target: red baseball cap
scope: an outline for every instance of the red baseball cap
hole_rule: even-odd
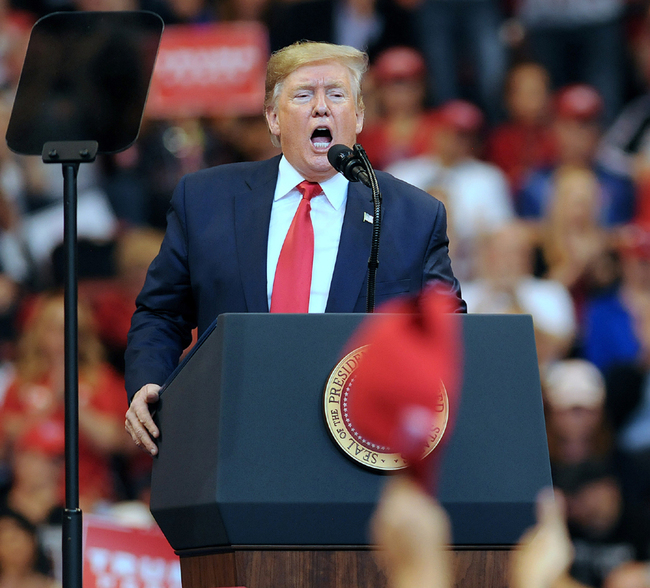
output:
[[[599,118],[603,111],[604,105],[602,98],[595,88],[586,84],[575,84],[566,86],[559,90],[555,98],[555,105],[556,115],[561,118],[578,119],[578,120],[589,121]]]
[[[450,101],[441,106],[438,112],[439,120],[443,125],[454,128],[457,130],[465,132],[476,132],[482,127],[484,120],[483,114],[479,108],[470,102],[458,99]]]
[[[383,83],[399,80],[421,79],[426,75],[426,68],[424,59],[418,51],[409,47],[404,47],[400,46],[387,49],[378,56],[373,68],[374,73],[378,82]]]

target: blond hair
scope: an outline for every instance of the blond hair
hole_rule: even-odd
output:
[[[162,231],[151,228],[140,227],[130,229],[121,235],[118,241],[116,251],[116,260],[119,272],[122,274],[128,273],[132,269],[138,269],[144,267],[148,267],[159,252],[164,235]]]
[[[588,168],[567,165],[559,167],[553,176],[552,199],[547,210],[541,245],[545,259],[550,269],[566,260],[569,253],[566,246],[566,237],[579,231],[584,236],[590,234],[595,239],[599,239],[603,233],[599,222],[600,210],[599,192],[600,188],[597,176]],[[571,224],[571,220],[568,216],[574,196],[579,193],[576,189],[576,185],[584,187],[585,205],[589,207],[588,218],[584,219],[585,225],[580,227]]]
[[[350,73],[352,89],[354,94],[358,111],[364,111],[364,106],[361,91],[361,80],[368,67],[368,55],[350,46],[308,41],[300,41],[274,52],[271,56],[267,66],[265,86],[264,108],[275,107],[284,81],[289,75],[302,66],[318,64],[323,62],[334,61],[346,66]]]
[[[54,292],[40,296],[36,301],[18,342],[16,365],[17,374],[21,382],[38,383],[47,375],[52,367],[44,347],[44,341],[53,330],[63,338],[63,319],[64,299],[63,294]],[[98,369],[104,360],[104,349],[99,339],[91,309],[80,299],[78,309],[78,356],[80,377],[89,383],[94,383]]]

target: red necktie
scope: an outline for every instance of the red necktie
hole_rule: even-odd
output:
[[[303,181],[296,187],[303,195],[282,247],[277,266],[273,286],[270,311],[278,313],[308,313],[309,305],[314,249],[314,234],[310,214],[311,208],[310,199],[321,193],[322,189],[318,183]]]

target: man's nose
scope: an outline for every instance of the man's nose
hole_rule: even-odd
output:
[[[314,111],[314,115],[321,116],[328,115],[330,111],[325,92],[317,92],[315,95]]]

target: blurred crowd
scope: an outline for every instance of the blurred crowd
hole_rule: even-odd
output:
[[[470,312],[532,314],[545,402],[554,483],[566,496],[568,521],[576,551],[572,572],[577,581],[593,587],[619,588],[629,562],[650,560],[650,87],[650,10],[648,0],[0,0],[0,128],[6,129],[32,23],[41,16],[56,10],[153,10],[169,25],[258,20],[267,26],[271,51],[302,38],[348,44],[368,51],[371,66],[364,82],[365,126],[359,138],[374,166],[416,185],[445,202],[449,216],[450,256]],[[100,513],[123,501],[147,502],[150,458],[137,451],[124,432],[123,352],[135,297],[161,241],[170,194],[182,175],[211,165],[270,157],[279,151],[271,144],[260,104],[260,116],[162,119],[144,118],[139,139],[129,150],[80,166],[79,181],[80,476],[82,510]],[[63,325],[62,177],[58,166],[11,153],[2,140],[0,147],[0,585],[14,579],[5,558],[13,535],[60,523],[62,508],[63,401]],[[23,582],[32,584],[42,562],[34,546]]]

